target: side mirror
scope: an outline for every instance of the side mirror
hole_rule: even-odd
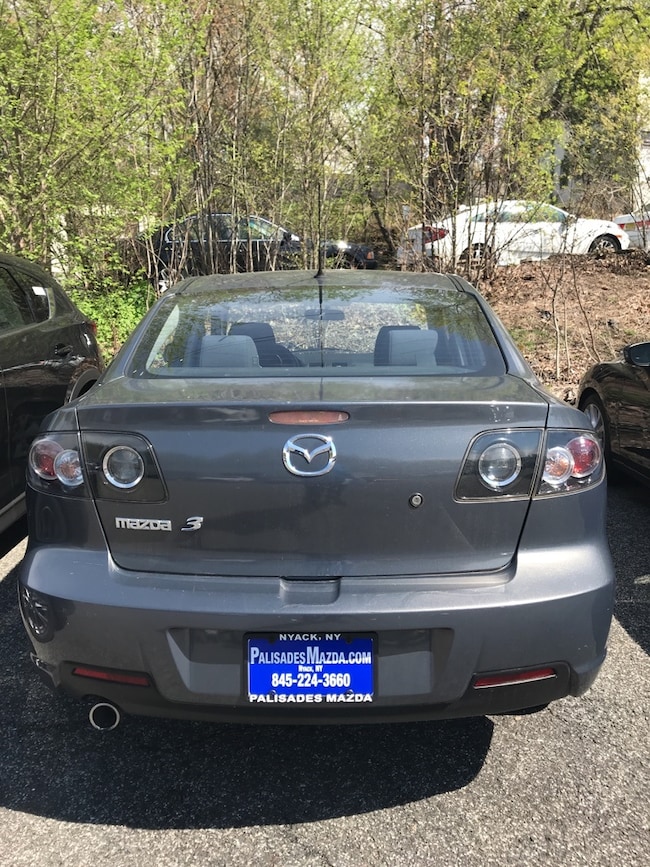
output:
[[[637,367],[650,367],[650,342],[645,342],[626,346],[623,351],[625,361]]]

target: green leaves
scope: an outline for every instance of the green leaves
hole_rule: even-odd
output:
[[[466,202],[507,195],[549,200],[563,183],[582,198],[584,212],[608,214],[613,195],[629,193],[637,179],[639,73],[648,68],[650,11],[647,0],[630,0],[623,8],[589,0],[439,2],[435,0],[265,0],[223,0],[218,6],[208,0],[118,0],[97,4],[82,0],[3,0],[0,4],[0,245],[45,261],[57,257],[76,282],[106,286],[107,254],[121,237],[132,237],[191,213],[210,210],[261,213],[309,238],[374,235],[390,254],[404,221],[434,220]]]

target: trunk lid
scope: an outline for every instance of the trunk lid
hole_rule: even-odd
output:
[[[164,496],[148,503],[120,495],[114,499],[97,498],[96,506],[114,562],[124,569],[194,575],[274,576],[296,578],[484,572],[503,568],[514,557],[529,505],[528,498],[458,502],[453,493],[469,444],[481,431],[545,428],[549,402],[534,388],[516,377],[428,377],[367,379],[231,380],[180,380],[143,383],[133,379],[117,378],[88,396],[77,409],[85,449],[90,441],[119,442],[120,434],[138,433],[149,442],[164,483]],[[288,470],[282,456],[291,437],[311,452],[323,441],[301,437],[332,437],[337,457],[331,470],[320,475],[296,475]],[[339,424],[277,424],[269,420],[272,412],[294,409],[347,412],[349,419]],[[301,463],[300,453],[292,451],[288,461],[308,472],[322,469],[330,454],[314,458],[311,464]]]

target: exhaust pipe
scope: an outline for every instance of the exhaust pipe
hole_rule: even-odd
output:
[[[97,702],[91,707],[88,715],[91,726],[96,730],[101,731],[111,731],[117,728],[121,720],[121,714],[118,707],[108,702]]]

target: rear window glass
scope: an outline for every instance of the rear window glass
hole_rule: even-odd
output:
[[[150,321],[132,360],[131,375],[162,377],[396,376],[405,375],[502,375],[505,371],[503,358],[483,312],[472,296],[455,291],[416,288],[359,292],[358,288],[327,287],[320,297],[313,287],[293,287],[289,290],[219,291],[167,297]]]

